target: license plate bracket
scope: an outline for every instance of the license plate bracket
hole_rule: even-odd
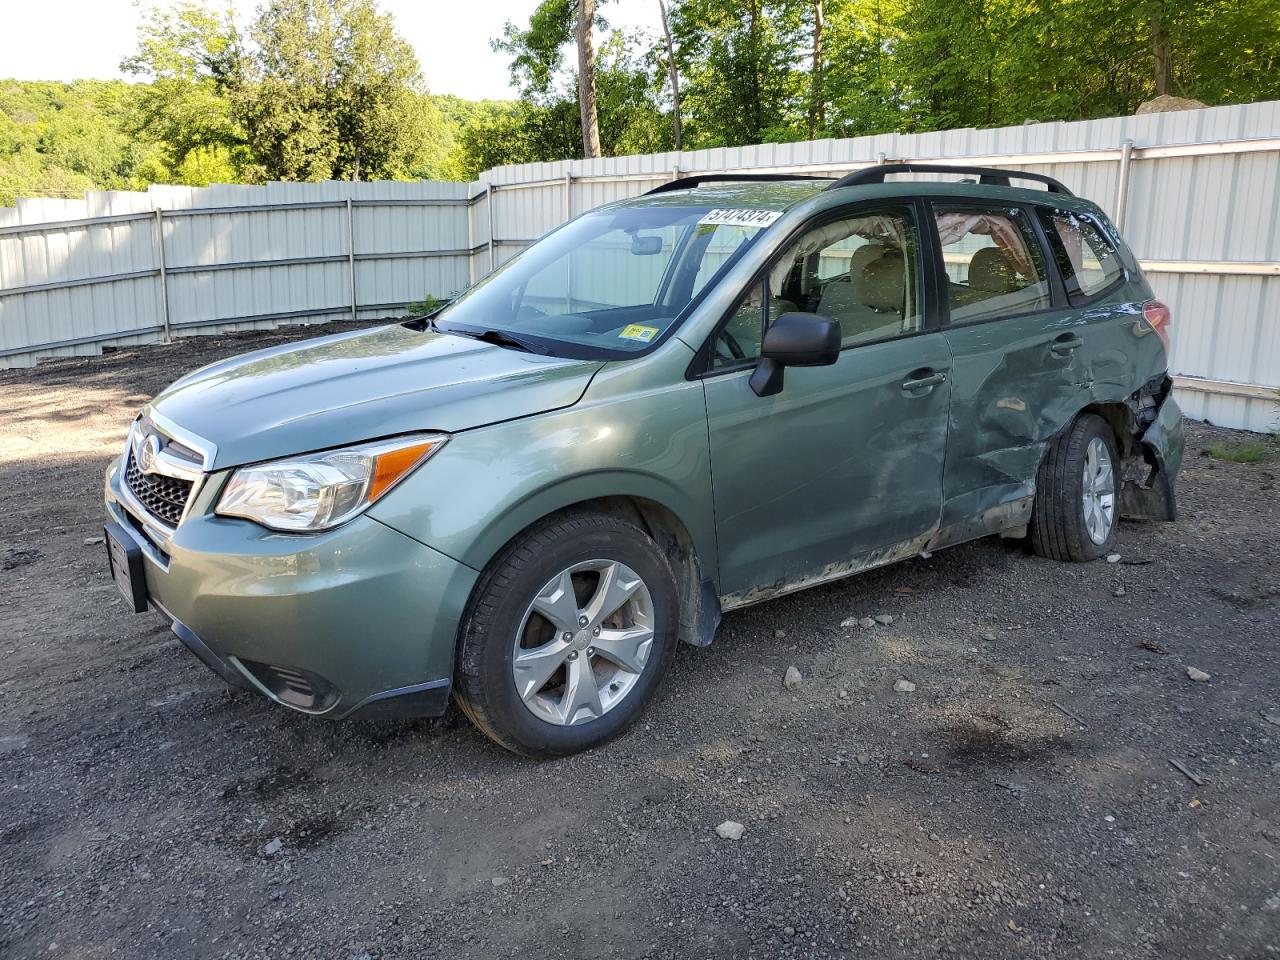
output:
[[[141,549],[129,534],[117,523],[112,522],[105,525],[104,534],[110,571],[113,579],[124,598],[132,605],[133,613],[145,613],[148,606],[143,553]]]

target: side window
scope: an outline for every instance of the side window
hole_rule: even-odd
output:
[[[764,325],[764,281],[759,281],[748,290],[718,334],[713,344],[712,369],[730,367],[756,359],[760,356]],[[770,315],[777,316],[776,308]]]
[[[840,323],[843,345],[847,346],[895,337],[922,329],[918,231],[908,208],[888,208],[824,223],[805,232],[772,264],[762,288],[751,291],[728,321],[715,346],[714,366],[727,366],[758,357],[763,326],[784,312],[816,312]]]
[[[946,271],[951,324],[955,325],[1034,311],[1050,306],[1050,292],[1041,247],[1025,214],[1018,208],[984,208],[967,206],[935,206],[935,216]]]
[[[821,314],[840,323],[843,346],[877,341],[922,330],[918,232],[910,211],[903,207],[864,212],[817,226],[802,235],[776,263],[769,273],[770,295],[789,309]]]
[[[1124,276],[1124,269],[1115,247],[1092,219],[1070,211],[1039,209],[1039,215],[1050,242],[1071,302],[1079,303],[1103,291]]]

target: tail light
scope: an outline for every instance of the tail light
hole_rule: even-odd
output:
[[[1167,350],[1170,346],[1170,339],[1169,330],[1172,320],[1172,316],[1169,306],[1158,300],[1148,300],[1143,305],[1143,319],[1159,337]]]

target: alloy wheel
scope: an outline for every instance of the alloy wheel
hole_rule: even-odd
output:
[[[513,680],[520,699],[535,716],[550,723],[565,726],[589,722],[606,714],[627,696],[641,676],[654,644],[654,614],[652,597],[642,578],[626,565],[613,560],[599,559],[576,564],[551,577],[528,606],[516,635],[512,663]]]
[[[1106,542],[1111,532],[1115,516],[1115,476],[1109,447],[1101,437],[1095,436],[1088,443],[1083,470],[1082,497],[1083,517],[1087,533],[1094,544],[1100,545]]]

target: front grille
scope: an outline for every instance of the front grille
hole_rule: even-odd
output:
[[[145,473],[138,468],[131,451],[127,456],[125,481],[130,491],[152,516],[168,526],[175,527],[181,518],[193,486],[192,481],[163,475]]]

